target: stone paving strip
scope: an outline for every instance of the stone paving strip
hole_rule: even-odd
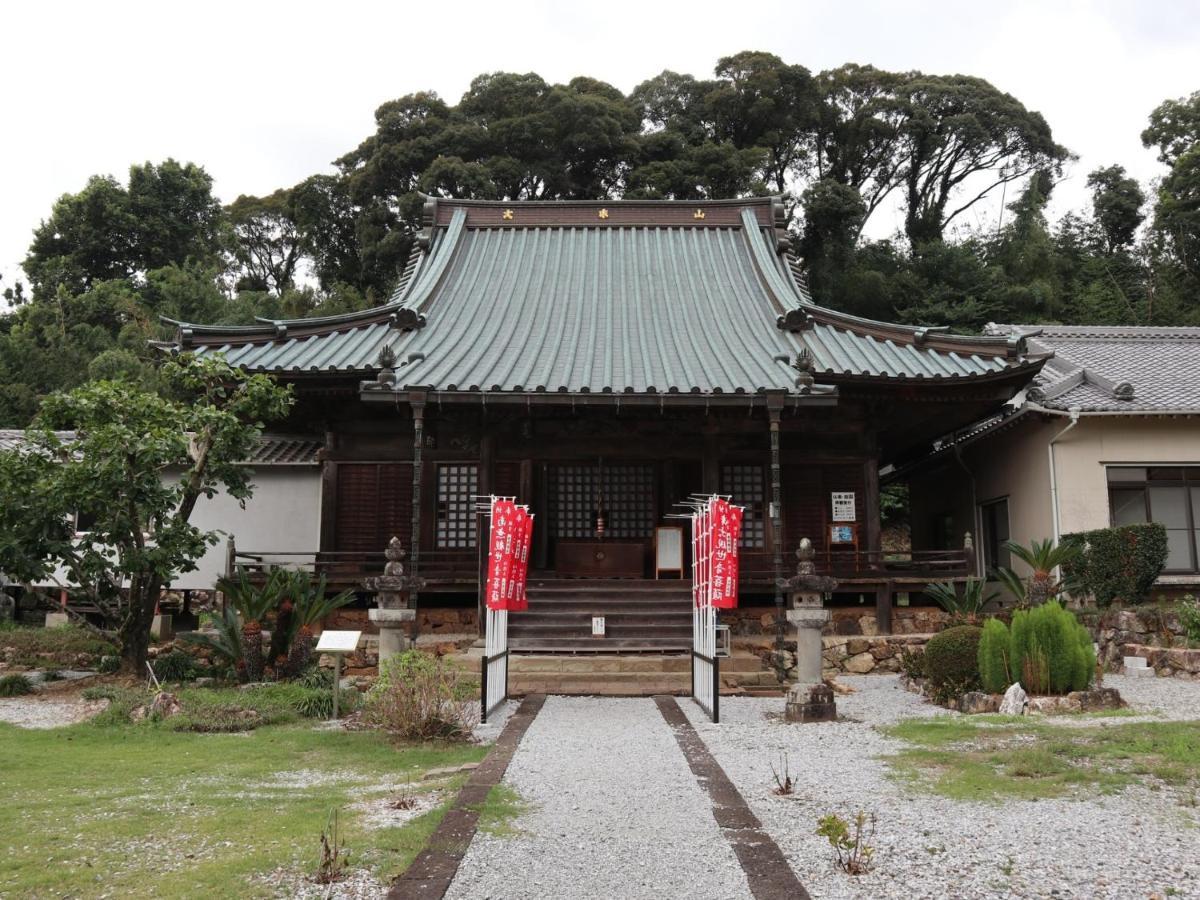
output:
[[[655,701],[663,717],[671,727],[694,775],[707,790],[712,800],[714,817],[734,850],[745,872],[755,900],[810,900],[810,896],[796,877],[779,847],[765,832],[741,795],[700,738],[676,700],[670,697],[656,697]]]
[[[556,898],[651,898],[696,897],[745,900],[757,896],[714,815],[713,802],[697,780],[673,732],[650,698],[550,697],[525,735],[503,780],[528,808],[497,834],[477,833],[446,896],[453,898]]]
[[[388,894],[388,900],[416,900],[420,898],[441,898],[445,895],[476,832],[481,808],[491,790],[503,777],[526,731],[537,716],[546,698],[540,695],[533,695],[526,698],[511,716],[488,754],[474,771],[430,839],[428,844],[402,876],[396,880]]]

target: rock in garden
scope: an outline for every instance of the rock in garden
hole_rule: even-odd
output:
[[[1028,703],[1028,699],[1025,691],[1019,683],[1014,683],[1006,691],[999,707],[1000,714],[1009,715],[1025,715]]]
[[[177,696],[171,692],[162,691],[155,695],[148,708],[148,715],[153,719],[162,719],[171,717],[181,712],[182,708]]]
[[[845,660],[842,666],[847,672],[858,674],[865,674],[870,672],[875,668],[876,660],[870,652],[861,652]]]
[[[958,705],[959,711],[966,714],[990,713],[997,711],[997,702],[995,696],[979,691],[972,691],[964,694],[960,697]]]

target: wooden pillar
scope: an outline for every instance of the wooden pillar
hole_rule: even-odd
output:
[[[476,504],[477,582],[477,636],[485,637],[486,611],[485,594],[488,557],[487,549],[490,543],[490,518],[481,511],[483,497],[489,497],[494,491],[494,482],[495,442],[494,437],[487,428],[485,419],[482,426],[483,432],[480,438],[479,489],[480,498]],[[482,415],[486,416],[486,409]]]
[[[775,590],[774,599],[778,622],[777,642],[782,649],[783,635],[783,617],[784,597],[781,583],[783,576],[783,556],[782,499],[780,451],[780,419],[785,396],[772,394],[768,399],[768,412],[770,443],[770,468],[771,490],[770,517],[772,528],[772,555]]]
[[[869,440],[868,449],[869,453],[864,465],[864,512],[866,520],[866,549],[876,555],[870,558],[874,561],[881,548],[880,498],[878,452],[873,435]]]
[[[717,427],[713,424],[706,423],[702,428],[702,490],[706,495],[719,492],[720,475]]]
[[[337,480],[338,469],[337,464],[331,460],[336,444],[336,434],[332,431],[327,431],[325,435],[324,447],[319,456],[321,464],[321,519],[319,545],[319,551],[332,552],[336,550],[336,540]]]
[[[421,491],[423,476],[422,454],[424,439],[424,418],[426,403],[426,393],[422,391],[411,391],[409,395],[409,404],[412,411],[414,426],[413,449],[412,504],[411,533],[410,572],[415,580],[419,574],[421,519]],[[410,593],[410,607],[416,608],[420,589],[414,586]]]
[[[892,610],[894,591],[894,582],[889,580],[878,586],[876,590],[876,615],[878,631],[881,634],[890,634],[892,630]]]

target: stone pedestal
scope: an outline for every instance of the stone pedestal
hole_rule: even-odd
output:
[[[830,611],[815,605],[806,597],[786,612],[787,620],[796,627],[797,642],[796,659],[797,680],[788,691],[784,717],[790,722],[830,721],[836,719],[836,707],[832,690],[824,682],[822,676],[822,628],[830,619]]]
[[[392,656],[404,652],[408,647],[409,641],[404,629],[405,624],[415,620],[417,610],[404,608],[398,609],[373,608],[368,610],[369,621],[376,623],[379,629],[379,660],[380,664]]]
[[[365,579],[363,583],[366,589],[376,592],[377,608],[368,610],[369,620],[377,624],[379,628],[379,664],[382,665],[390,657],[406,650],[409,642],[404,630],[404,624],[415,621],[416,610],[408,606],[408,593],[425,585],[423,579],[405,574],[402,562],[406,554],[398,538],[393,535],[385,551],[386,564],[382,576]]]
[[[778,580],[779,587],[791,595],[791,608],[786,611],[787,620],[796,627],[797,640],[796,661],[796,683],[789,689],[785,709],[785,720],[799,723],[836,720],[836,708],[833,691],[823,680],[823,654],[822,631],[831,618],[831,612],[823,607],[823,596],[834,589],[837,583],[833,578],[816,575],[812,542],[803,538],[796,554],[798,559],[797,572],[792,578]]]

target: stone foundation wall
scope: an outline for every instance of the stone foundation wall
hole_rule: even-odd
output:
[[[843,674],[893,673],[902,671],[900,660],[902,651],[907,649],[911,652],[922,649],[933,634],[912,634],[870,637],[828,635],[823,637],[823,677],[830,678]],[[737,650],[749,650],[762,658],[765,668],[774,670],[781,666],[787,670],[789,679],[794,679],[796,642],[794,637],[785,641],[782,655],[778,657],[773,640],[766,638],[737,640]]]
[[[949,615],[939,607],[918,606],[914,607],[893,607],[892,612],[892,633],[898,635],[935,633],[949,625]],[[861,635],[871,637],[879,635],[874,607],[861,606],[857,607],[830,607],[831,618],[822,634],[844,636]],[[721,610],[720,617],[722,622],[730,625],[732,633],[737,636],[774,635],[775,607],[750,606],[731,610]]]
[[[419,635],[440,635],[477,634],[477,610],[472,607],[440,607],[419,605],[417,610],[416,627]],[[339,630],[359,630],[372,635],[379,633],[376,625],[368,620],[368,608],[341,608],[330,615],[323,624],[324,628]]]
[[[1154,670],[1157,675],[1165,677],[1175,677],[1187,680],[1200,680],[1200,649],[1174,648],[1167,648],[1136,644],[1126,644],[1121,647],[1121,656],[1138,656],[1146,658],[1148,667]],[[1121,665],[1121,659],[1117,659],[1117,667]]]
[[[1099,614],[1084,612],[1079,616],[1088,626],[1099,647],[1098,658],[1107,671],[1120,672],[1124,656],[1143,656],[1159,675],[1200,675],[1200,650],[1188,650],[1186,633],[1178,614],[1172,607],[1147,606],[1126,609],[1108,610]]]

